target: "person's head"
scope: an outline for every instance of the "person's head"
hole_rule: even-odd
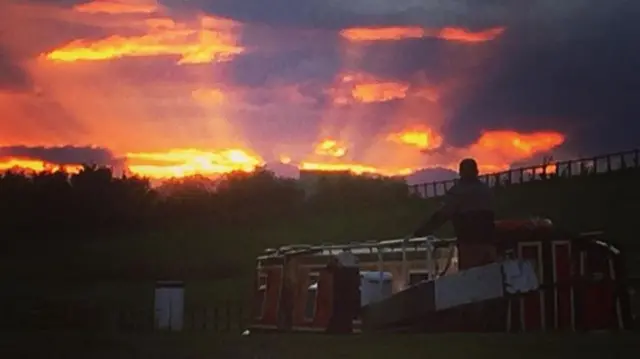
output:
[[[477,163],[474,159],[470,158],[466,158],[461,161],[459,165],[459,174],[461,179],[472,179],[477,178],[479,173]]]

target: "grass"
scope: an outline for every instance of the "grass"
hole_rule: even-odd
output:
[[[202,358],[239,359],[269,358],[276,359],[310,359],[365,358],[369,359],[398,357],[403,359],[418,358],[476,359],[489,358],[493,359],[504,358],[538,359],[573,358],[635,358],[640,348],[640,335],[632,333],[556,334],[451,334],[429,335],[362,335],[338,337],[319,334],[289,334],[253,335],[246,337],[235,335],[215,335],[211,333],[186,334],[122,334],[59,332],[31,332],[27,333],[3,333],[0,337],[0,357],[29,359],[33,358],[150,359],[198,359]]]
[[[4,280],[0,304],[18,303],[26,308],[35,300],[71,305],[85,303],[137,310],[151,308],[153,301],[153,280],[163,278],[162,272],[152,272],[158,268],[169,268],[177,272],[170,279],[188,279],[185,293],[187,307],[198,308],[226,300],[247,300],[255,264],[255,256],[265,248],[294,243],[343,242],[401,237],[435,208],[435,201],[421,201],[383,208],[372,208],[359,211],[345,211],[295,218],[282,218],[276,223],[258,228],[240,224],[223,232],[216,232],[206,228],[179,228],[173,231],[146,233],[99,240],[90,238],[82,242],[49,241],[47,245],[22,244],[11,256],[4,256],[0,262],[0,270],[11,282]],[[528,358],[545,359],[577,357],[586,358],[628,358],[637,357],[640,335],[631,333],[605,334],[440,335],[364,336],[337,337],[322,335],[254,335],[244,337],[207,332],[177,334],[86,332],[41,332],[0,332],[0,358],[116,358],[120,359],[243,358],[320,358],[365,357],[371,359],[398,356],[411,357],[482,358]],[[640,212],[640,191],[636,190],[635,178],[624,178],[617,180],[590,179],[508,188],[498,193],[498,212],[501,217],[521,217],[533,214],[548,216],[560,224],[576,231],[602,229],[611,234],[611,239],[624,245],[629,255],[628,263],[635,275],[640,274],[640,242],[635,240],[635,215]],[[92,274],[117,273],[116,278],[79,281],[66,276],[82,270]],[[221,279],[207,269],[211,264],[235,270],[233,277]],[[181,273],[190,268],[204,268],[211,276],[191,278]],[[140,274],[142,279],[126,279],[127,274]],[[439,233],[444,236],[452,234],[448,226]],[[41,268],[46,268],[46,276],[42,276]]]
[[[81,302],[135,309],[150,308],[153,300],[153,282],[157,279],[186,279],[186,304],[190,307],[206,307],[223,300],[242,301],[247,300],[252,281],[256,255],[266,248],[295,243],[347,242],[364,240],[398,238],[414,228],[418,222],[430,214],[436,206],[436,200],[402,202],[394,206],[356,210],[338,208],[333,212],[285,217],[264,226],[252,227],[245,222],[221,232],[205,227],[178,228],[174,230],[131,234],[115,238],[88,237],[80,242],[54,239],[36,243],[19,243],[0,258],[0,277],[5,288],[11,288],[0,295],[0,303],[28,303],[25,298],[70,304]],[[499,217],[525,217],[532,214],[550,217],[559,224],[574,231],[605,230],[615,242],[623,244],[628,256],[628,264],[633,275],[640,276],[640,241],[635,240],[636,213],[640,213],[640,192],[637,184],[638,176],[611,176],[577,178],[567,181],[541,182],[501,189],[496,193]],[[446,236],[453,234],[448,225],[438,235]],[[80,273],[86,278],[79,280],[75,276]]]

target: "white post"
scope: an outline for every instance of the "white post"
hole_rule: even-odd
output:
[[[430,280],[435,279],[435,274],[433,268],[433,249],[432,238],[431,236],[427,236],[425,240],[426,251],[427,257],[427,279]]]
[[[401,290],[403,290],[408,287],[408,265],[407,261],[406,244],[410,238],[402,242],[402,262],[401,266],[402,272],[402,279],[403,281]]]
[[[158,329],[162,329],[176,331],[181,331],[183,326],[184,304],[184,286],[182,282],[170,281],[161,281],[156,283],[155,296],[155,321]]]
[[[379,299],[383,298],[384,292],[384,282],[384,271],[383,258],[382,249],[379,245],[377,248],[378,254],[378,259],[379,279]]]

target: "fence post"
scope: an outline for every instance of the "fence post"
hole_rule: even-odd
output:
[[[231,330],[231,305],[229,300],[228,299],[225,303],[225,307],[226,313],[225,312],[226,322],[226,328],[229,333]]]
[[[208,307],[205,307],[203,310],[203,318],[202,329],[206,331],[208,328]]]
[[[219,306],[216,304],[214,307],[213,319],[214,327],[214,331],[218,332],[219,330]]]
[[[244,316],[243,318],[244,313],[243,308],[244,310],[242,303],[239,303],[237,308],[238,324],[238,329],[241,330],[244,328]]]
[[[155,329],[155,323],[154,312],[152,311],[148,311],[147,314],[147,329],[150,331],[154,331]]]

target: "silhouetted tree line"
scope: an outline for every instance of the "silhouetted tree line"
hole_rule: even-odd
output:
[[[32,174],[16,171],[5,172],[0,177],[0,222],[4,232],[35,237],[61,235],[72,236],[76,235],[89,236],[160,227],[196,224],[212,227],[235,225],[251,226],[285,216],[294,217],[306,214],[320,214],[326,211],[341,211],[373,206],[388,205],[409,199],[408,187],[401,181],[345,175],[322,178],[314,185],[306,188],[299,181],[278,177],[266,169],[259,169],[253,173],[235,172],[213,179],[197,176],[170,180],[154,188],[149,179],[135,176],[114,177],[110,168],[86,165],[79,173],[43,172]]]
[[[316,241],[354,241],[402,235],[435,208],[436,199],[419,200],[402,180],[338,174],[293,180],[279,177],[263,168],[251,173],[238,172],[227,174],[215,179],[198,176],[170,180],[153,187],[150,180],[134,176],[114,177],[109,167],[85,166],[79,173],[45,172],[34,174],[12,171],[0,174],[0,278],[26,277],[121,278],[196,278],[227,277],[249,269],[257,250],[294,241],[308,231]],[[640,198],[640,168],[630,168],[614,172],[573,177],[552,176],[522,184],[501,183],[495,187],[499,218],[512,218],[536,215],[549,217],[561,225],[577,231],[604,230],[623,241],[633,237]],[[252,235],[250,239],[238,237],[248,233]],[[289,229],[295,234],[287,237]]]

